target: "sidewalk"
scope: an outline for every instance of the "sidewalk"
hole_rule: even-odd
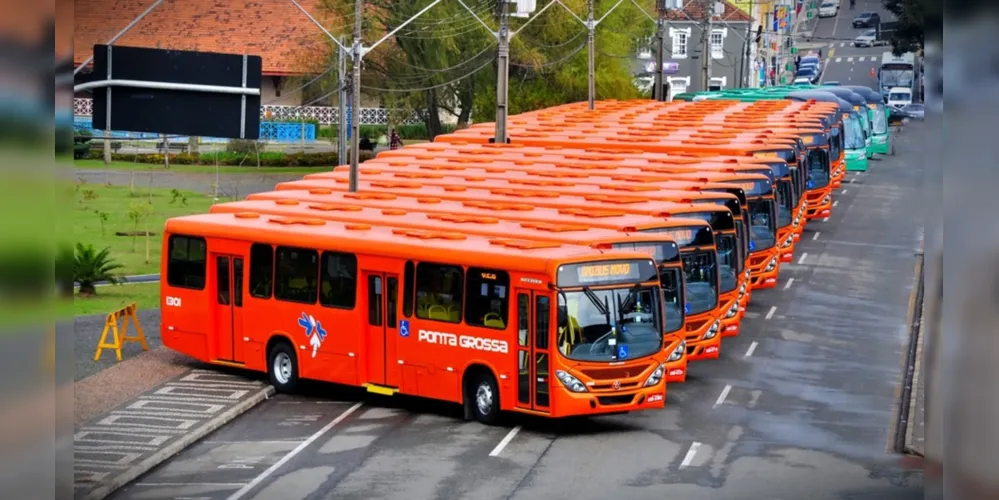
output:
[[[259,380],[202,368],[188,358],[160,348],[129,359],[75,384],[74,455],[74,499],[100,500],[263,401],[274,392],[274,388]]]

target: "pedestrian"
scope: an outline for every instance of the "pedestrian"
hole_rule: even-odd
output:
[[[390,133],[390,149],[393,150],[399,149],[403,146],[403,142],[399,136],[393,128]]]

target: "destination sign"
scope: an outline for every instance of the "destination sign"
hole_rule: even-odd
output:
[[[769,194],[772,190],[772,186],[769,180],[762,180],[751,181],[744,180],[731,182],[731,183],[740,187],[745,191],[747,196],[760,196]]]
[[[612,244],[612,248],[623,250],[631,250],[643,252],[647,252],[656,263],[670,262],[679,260],[679,249],[677,244],[672,241],[664,241],[660,242],[621,242]]]
[[[778,158],[780,157],[776,151],[759,151],[755,152],[753,156],[757,158]]]
[[[714,237],[710,227],[671,227],[667,228],[659,228],[643,230],[642,232],[652,232],[672,238],[681,248],[688,247],[709,246],[714,244]],[[690,214],[684,214],[685,216]]]
[[[651,260],[644,261],[637,260],[633,261],[612,261],[595,263],[575,264],[568,264],[558,267],[556,284],[561,287],[570,287],[603,285],[627,283],[638,283],[657,279],[656,267]]]

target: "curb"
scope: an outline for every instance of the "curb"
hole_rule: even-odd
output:
[[[249,398],[239,403],[203,425],[195,431],[184,436],[133,467],[110,479],[106,485],[96,488],[86,495],[82,500],[102,500],[116,491],[201,439],[267,399],[275,393],[275,387],[268,385]]]

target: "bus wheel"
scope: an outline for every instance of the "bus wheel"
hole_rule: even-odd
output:
[[[281,341],[275,344],[270,351],[268,357],[268,373],[270,382],[275,388],[277,392],[286,393],[293,392],[298,382],[298,371],[295,352],[291,346],[286,342]]]
[[[493,376],[487,372],[480,372],[471,379],[467,396],[470,400],[473,412],[476,419],[481,423],[488,425],[492,425],[496,423],[498,419],[500,410],[499,399],[499,393],[497,385]]]

